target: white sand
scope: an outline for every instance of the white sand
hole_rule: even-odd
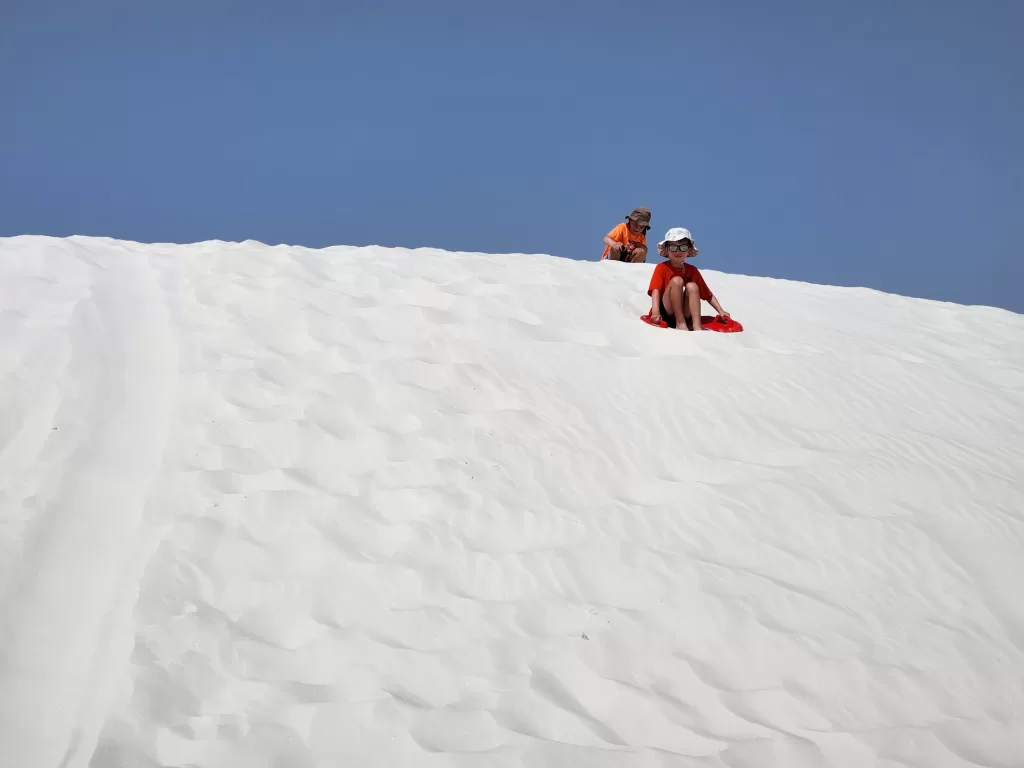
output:
[[[0,765],[4,768],[443,766],[1024,767],[1024,317],[1004,311],[716,273],[710,256],[698,259],[712,288],[748,330],[738,335],[662,331],[640,323],[652,264],[579,263],[542,256],[454,254],[431,250],[266,247],[252,242],[148,246],[106,239],[21,237],[0,240]]]

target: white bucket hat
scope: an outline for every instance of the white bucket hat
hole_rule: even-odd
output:
[[[685,239],[689,239],[693,244],[693,237],[688,229],[678,227],[669,229],[663,240],[659,242],[659,246],[663,245],[667,242],[673,242]]]

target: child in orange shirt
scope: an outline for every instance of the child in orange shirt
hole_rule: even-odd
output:
[[[606,247],[600,260],[607,258],[638,263],[646,261],[647,250],[646,239],[646,232],[650,229],[651,213],[646,207],[638,206],[626,217],[626,221],[618,225],[605,236],[603,240]]]
[[[648,292],[652,299],[650,318],[655,325],[663,318],[669,326],[684,330],[702,331],[700,305],[701,300],[708,301],[720,315],[726,318],[730,317],[707,286],[697,268],[686,263],[686,258],[696,256],[698,252],[694,247],[691,234],[686,228],[671,228],[658,246],[658,253],[669,260],[657,265],[652,276]]]

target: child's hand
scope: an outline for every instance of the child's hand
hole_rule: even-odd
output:
[[[663,321],[660,315],[660,311],[651,311],[650,318],[653,324],[659,325]]]
[[[731,316],[729,312],[723,309],[722,309],[719,314],[722,317],[728,320]]]

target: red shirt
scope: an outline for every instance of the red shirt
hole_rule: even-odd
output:
[[[705,301],[710,301],[713,295],[697,268],[686,262],[681,269],[674,269],[668,260],[657,265],[653,273],[649,287],[648,295],[652,294],[654,290],[658,290],[662,297],[671,279],[676,276],[682,277],[685,285],[693,281],[698,287],[700,298]]]

